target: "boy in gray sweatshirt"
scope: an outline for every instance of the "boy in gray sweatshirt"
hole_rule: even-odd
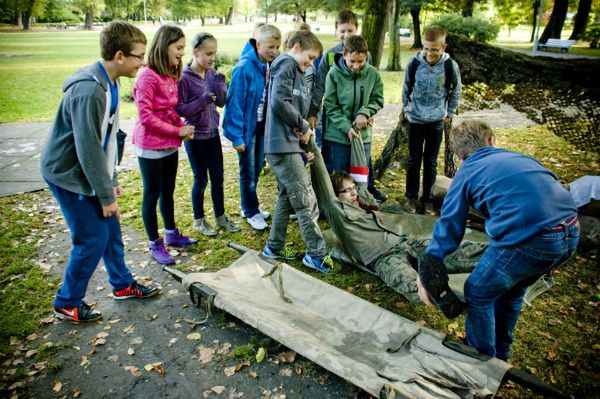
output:
[[[158,288],[143,286],[135,281],[124,260],[124,248],[119,220],[120,212],[116,198],[122,193],[116,174],[119,91],[119,77],[124,76],[133,78],[144,63],[146,39],[143,33],[133,25],[122,21],[113,21],[100,33],[101,60],[78,71],[66,80],[63,86],[64,97],[61,102],[41,156],[41,172],[59,205],[71,232],[72,248],[69,261],[66,267],[64,281],[54,298],[54,313],[56,317],[81,322],[95,321],[102,317],[99,311],[92,308],[83,301],[89,280],[100,260],[104,262],[115,299],[144,298],[155,295]]]
[[[322,51],[322,45],[313,33],[306,31],[295,31],[288,40],[285,54],[280,55],[272,64],[270,74],[268,109],[265,132],[265,151],[266,157],[276,178],[279,194],[274,213],[269,239],[263,250],[265,256],[275,258],[294,259],[287,256],[284,250],[288,221],[291,214],[297,214],[302,237],[307,247],[306,254],[303,259],[303,265],[327,273],[331,272],[324,263],[326,253],[325,244],[317,220],[319,215],[316,199],[302,157],[305,152],[303,148],[314,133],[306,119],[310,102],[310,94],[307,86],[304,72]],[[306,153],[309,163],[313,156],[313,153]]]

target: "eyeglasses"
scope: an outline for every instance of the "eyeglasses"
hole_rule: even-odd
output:
[[[357,192],[357,188],[356,185],[355,185],[348,187],[344,189],[338,191],[338,193],[347,193],[351,191]]]
[[[131,56],[136,58],[143,62],[145,55],[146,54],[139,55],[127,52],[125,52],[123,53],[127,56]]]
[[[434,53],[434,54],[438,53],[442,51],[442,48],[430,48],[422,47],[422,51],[425,52]]]

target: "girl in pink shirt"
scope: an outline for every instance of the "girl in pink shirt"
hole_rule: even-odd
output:
[[[157,31],[149,50],[147,67],[141,69],[133,89],[133,97],[138,110],[138,118],[134,126],[133,138],[144,187],[142,206],[142,216],[147,234],[150,241],[150,255],[161,264],[172,264],[176,261],[166,250],[165,245],[180,247],[187,247],[198,242],[182,235],[176,227],[174,217],[174,202],[173,198],[178,162],[178,149],[183,141],[191,140],[195,128],[185,125],[175,110],[178,100],[177,80],[181,75],[185,43],[185,38],[182,30],[176,26],[164,25]],[[165,230],[165,241],[159,236],[156,208],[159,203]]]

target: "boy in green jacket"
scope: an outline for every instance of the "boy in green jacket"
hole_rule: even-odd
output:
[[[366,62],[367,58],[368,48],[366,41],[363,37],[357,35],[349,37],[345,42],[343,53],[334,55],[334,63],[326,79],[324,107],[327,118],[323,154],[328,172],[341,171],[350,172],[351,138],[360,134],[364,145],[366,159],[370,158],[372,131],[372,117],[384,106],[383,85],[377,69]]]

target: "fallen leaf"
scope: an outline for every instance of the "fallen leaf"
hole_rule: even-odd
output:
[[[592,349],[595,350],[600,350],[600,344],[593,344]]]
[[[127,351],[127,354],[131,356],[133,356],[135,354],[135,350],[133,348],[129,348]]]
[[[551,351],[549,351],[546,357],[546,359],[550,361],[554,361],[557,360],[557,354],[555,352]]]
[[[211,347],[199,346],[198,349],[199,361],[201,364],[205,364],[211,362],[214,355],[216,351],[216,349]]]
[[[85,367],[89,366],[90,362],[87,356],[82,356],[81,359],[80,366],[85,368]]]
[[[264,347],[262,347],[258,349],[258,350],[255,357],[257,362],[260,363],[263,361],[267,353]]]
[[[81,391],[80,390],[76,388],[72,388],[72,389],[71,393],[73,398],[77,398],[81,395]]]
[[[302,369],[300,365],[296,364],[295,366],[295,370],[296,374],[301,375],[302,373]]]
[[[137,367],[133,366],[124,366],[125,371],[127,371],[131,373],[133,375],[137,377],[141,376],[141,372],[140,371]]]
[[[229,377],[230,376],[234,375],[236,371],[236,366],[230,366],[232,367],[228,367],[224,368],[224,374]]]
[[[258,379],[258,374],[254,371],[249,371],[248,374],[251,378]]]
[[[151,371],[153,368],[153,364],[149,363],[150,364],[146,364],[144,367],[145,370],[147,371]]]
[[[51,317],[44,318],[40,320],[40,323],[43,324],[50,324],[54,322],[55,321],[55,317],[51,316]]]
[[[118,360],[118,355],[112,355],[107,358],[107,361],[112,362],[117,362]]]
[[[114,320],[109,320],[110,325],[111,324],[114,324],[119,322],[122,320],[120,319],[112,319]]]
[[[75,346],[70,347],[75,350],[80,351],[81,349],[80,347],[75,345]]]
[[[36,370],[41,370],[45,369],[47,365],[47,361],[41,361],[43,362],[36,363],[33,365]]]
[[[131,345],[139,345],[143,343],[143,339],[142,338],[138,336],[133,338],[129,341]]]
[[[25,357],[29,358],[34,355],[38,353],[38,351],[34,349],[27,351],[25,355]]]
[[[56,380],[54,380],[52,384],[52,388],[54,392],[60,392],[62,388],[62,383],[60,381]]]
[[[25,338],[29,341],[32,341],[38,338],[38,335],[34,333],[29,335]]]
[[[291,377],[292,373],[292,370],[290,368],[286,368],[286,369],[281,370],[279,374],[282,376],[287,377]]]
[[[215,386],[211,388],[211,391],[216,392],[214,393],[220,394],[224,392],[225,391],[225,387],[223,386]]]
[[[171,338],[169,341],[168,347],[170,347],[178,341],[178,338]]]
[[[201,338],[201,334],[197,332],[193,333],[191,333],[186,336],[187,339],[190,340],[200,340]]]
[[[164,376],[166,372],[166,371],[162,362],[158,363],[156,363],[153,365],[155,370],[158,372],[160,376]]]
[[[108,326],[104,326],[103,329],[104,330],[110,330],[113,328],[111,326],[107,325]]]
[[[8,390],[12,391],[13,390],[24,387],[25,385],[26,384],[22,381],[19,381],[12,384],[8,387]]]
[[[134,325],[130,325],[123,329],[123,333],[127,335],[128,335],[134,332],[135,328],[135,326]]]
[[[454,323],[450,323],[447,327],[448,331],[451,332],[457,329],[458,327],[458,323],[456,322],[452,322]]]
[[[283,352],[278,355],[279,360],[283,363],[290,363],[294,362],[295,358],[297,354],[295,351],[286,351],[288,352]]]

